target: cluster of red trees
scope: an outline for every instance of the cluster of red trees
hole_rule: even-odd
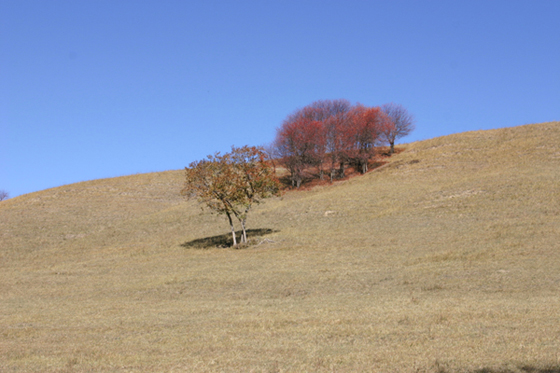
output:
[[[414,129],[413,118],[403,106],[392,103],[370,108],[360,104],[353,105],[345,99],[317,101],[289,115],[277,130],[277,134],[272,146],[273,157],[280,159],[289,171],[292,185],[298,187],[302,184],[304,170],[310,167],[318,168],[320,178],[323,179],[326,168],[330,173],[330,179],[345,177],[345,167],[354,166],[363,173],[368,172],[368,164],[376,155],[376,148],[382,145],[390,145],[389,154],[393,153],[396,140],[407,135]]]

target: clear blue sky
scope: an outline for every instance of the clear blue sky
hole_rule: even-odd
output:
[[[180,168],[215,151],[228,151],[231,145],[258,145],[273,141],[276,128],[289,113],[316,100],[343,98],[373,107],[390,101],[402,104],[417,117],[417,130],[402,142],[410,142],[465,131],[513,126],[560,119],[560,0],[504,1],[313,1],[67,0],[0,0],[0,188],[15,196],[79,181]]]

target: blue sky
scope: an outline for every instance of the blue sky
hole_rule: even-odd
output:
[[[0,0],[0,188],[14,196],[80,181],[138,173],[179,169],[215,151],[228,151],[232,145],[261,145],[273,140],[276,129],[289,113],[316,100],[343,98],[370,106],[391,102],[400,103],[416,116],[416,130],[402,142],[411,142],[464,131],[514,126],[560,119],[560,0],[506,1],[290,1],[54,0],[50,1]]]

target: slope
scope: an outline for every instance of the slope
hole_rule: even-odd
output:
[[[7,371],[263,371],[451,371],[543,369],[560,363],[560,243],[560,122],[484,131],[470,132],[409,144],[385,166],[363,176],[308,191],[290,193],[256,207],[249,217],[249,228],[269,234],[254,237],[254,246],[241,250],[214,248],[203,250],[190,248],[189,242],[228,233],[225,219],[202,212],[197,203],[180,198],[182,171],[174,171],[84,182],[22,196],[0,203],[0,334],[0,365]]]

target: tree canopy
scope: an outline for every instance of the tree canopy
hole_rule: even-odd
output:
[[[192,162],[185,170],[185,183],[182,193],[188,197],[195,197],[209,208],[217,213],[226,215],[230,225],[234,247],[237,246],[237,239],[233,222],[233,216],[240,222],[242,229],[241,243],[247,243],[246,224],[248,214],[252,206],[259,203],[264,199],[280,193],[280,185],[275,175],[274,168],[268,160],[263,148],[245,146],[240,148],[232,147],[232,151],[223,155],[219,153],[207,156],[204,160]]]
[[[396,140],[408,135],[415,128],[414,123],[414,116],[407,111],[402,105],[393,103],[381,105],[381,110],[389,119],[389,125],[384,127],[381,133],[382,139],[390,144],[390,154],[394,154],[394,145]]]

